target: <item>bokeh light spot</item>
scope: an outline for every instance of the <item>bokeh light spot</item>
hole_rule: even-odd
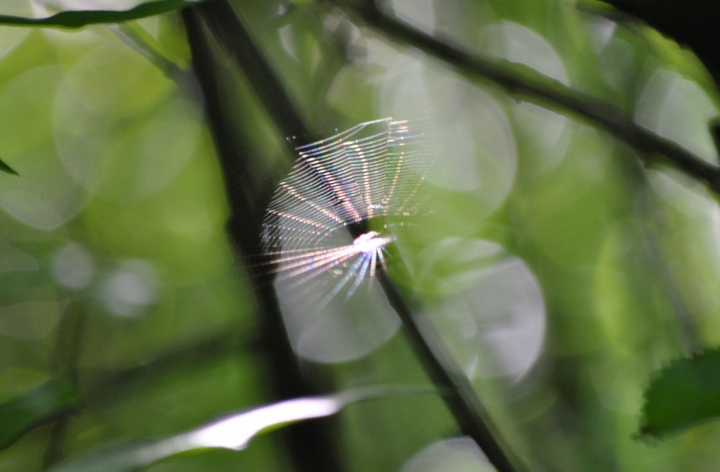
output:
[[[74,289],[81,289],[86,287],[91,283],[94,273],[94,266],[92,256],[83,246],[77,243],[70,243],[65,246],[55,255],[52,265],[52,272],[54,277],[57,282],[66,287]]]
[[[106,309],[115,315],[130,318],[139,316],[144,313],[147,308],[156,301],[159,287],[159,277],[156,270],[149,262],[141,260],[131,260],[124,263],[115,271],[108,276],[102,285],[101,294]]]

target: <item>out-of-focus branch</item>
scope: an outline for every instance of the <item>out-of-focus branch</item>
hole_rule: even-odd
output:
[[[209,126],[212,132],[226,184],[227,197],[232,211],[228,229],[238,255],[251,259],[260,255],[262,220],[276,183],[253,159],[254,153],[244,129],[238,129],[233,120],[235,111],[227,99],[227,82],[222,82],[218,56],[219,51],[232,58],[238,70],[254,88],[258,79],[263,84],[273,85],[274,75],[226,1],[216,1],[183,10],[182,15],[191,49],[193,69],[203,93]],[[258,267],[248,267],[261,319],[261,337],[269,375],[275,395],[281,399],[309,396],[318,393],[301,371],[284,328],[278,300],[270,283],[262,283]],[[289,453],[295,470],[299,472],[336,472],[343,469],[337,446],[337,434],[327,419],[292,425],[285,430]],[[279,114],[283,118],[277,123],[280,130],[293,129],[296,134],[302,123],[292,107],[283,110],[282,104],[287,97],[279,83],[271,96],[258,96],[271,115]]]
[[[301,135],[309,142],[313,141],[296,106],[286,106],[293,103],[285,88],[247,31],[240,22],[227,1],[222,0],[206,3],[197,7],[200,14],[217,40],[223,47],[227,53],[241,68],[256,92],[257,97],[274,122],[282,136],[287,137]]]
[[[81,304],[73,300],[65,310],[58,328],[58,332],[53,357],[53,369],[68,379],[73,388],[77,390],[79,385],[78,360],[85,331],[86,315]],[[58,415],[52,423],[50,435],[43,459],[43,470],[62,460],[65,441],[70,420],[75,411],[65,411]]]
[[[566,86],[523,65],[470,53],[447,41],[427,34],[388,14],[377,7],[374,1],[364,1],[360,5],[343,0],[326,0],[353,13],[372,28],[394,40],[417,49],[451,67],[460,73],[474,80],[490,81],[510,94],[546,107],[573,115],[607,131],[619,140],[635,148],[645,162],[650,162],[661,156],[667,161],[688,175],[704,183],[715,193],[720,195],[720,169],[675,143],[656,134],[637,124],[622,110],[597,98]]]
[[[122,401],[123,396],[140,386],[146,385],[166,376],[170,376],[180,372],[186,372],[241,353],[255,356],[259,351],[259,339],[245,335],[240,327],[226,326],[211,334],[169,347],[152,355],[152,360],[140,366],[121,369],[84,369],[79,372],[83,395],[83,405],[95,408]]]
[[[190,72],[185,70],[178,64],[163,54],[154,40],[149,34],[142,32],[141,28],[137,25],[129,23],[123,23],[116,25],[108,25],[108,28],[116,34],[125,43],[145,57],[161,71],[167,77],[172,80],[176,80],[182,83],[187,82]]]

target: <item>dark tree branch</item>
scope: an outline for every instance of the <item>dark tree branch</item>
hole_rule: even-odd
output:
[[[715,193],[720,195],[720,168],[708,163],[679,145],[652,132],[634,122],[627,114],[618,108],[594,97],[566,86],[537,72],[529,67],[503,60],[486,57],[467,52],[447,41],[442,40],[422,32],[408,24],[383,12],[371,0],[358,5],[342,0],[327,0],[338,6],[352,12],[373,28],[394,40],[417,49],[440,61],[473,80],[482,80],[491,82],[509,93],[540,105],[574,115],[610,133],[618,139],[639,151],[644,162],[654,161],[656,155],[664,156],[666,160],[688,175],[705,184]]]
[[[252,162],[253,151],[246,135],[233,124],[233,114],[219,79],[222,72],[214,57],[214,49],[200,16],[205,20],[211,33],[233,58],[252,83],[256,80],[273,80],[261,55],[243,40],[249,40],[231,8],[224,0],[186,9],[182,13],[192,54],[193,68],[203,92],[207,116],[223,171],[226,190],[232,213],[227,227],[238,254],[251,260],[261,252],[262,246],[260,237],[264,211],[269,202],[275,187],[273,179]],[[258,268],[249,267],[261,321],[260,328],[263,347],[266,354],[271,382],[277,397],[284,399],[314,395],[318,393],[301,373],[299,363],[292,350],[283,324],[278,301],[271,284],[262,283]],[[328,419],[294,424],[283,431],[294,467],[301,472],[336,472],[342,469],[334,434],[328,426]],[[272,97],[258,97],[276,113],[282,113],[281,131],[302,124],[292,109],[278,109],[284,99],[284,90],[280,86]]]

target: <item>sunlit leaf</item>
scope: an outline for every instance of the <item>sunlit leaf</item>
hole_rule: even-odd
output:
[[[334,395],[299,398],[268,405],[231,416],[193,430],[163,439],[142,439],[95,451],[63,463],[51,469],[50,472],[130,472],[149,465],[164,458],[188,451],[209,448],[221,448],[233,450],[244,450],[252,438],[261,433],[304,420],[329,416],[339,412],[347,405],[369,399],[399,395],[436,393],[432,388],[402,388],[372,387],[342,392]]]
[[[164,0],[141,4],[133,8],[121,11],[103,10],[84,10],[64,11],[45,18],[30,18],[7,15],[0,15],[0,25],[36,27],[48,27],[77,28],[94,24],[120,23],[165,13],[197,4],[203,0]]]
[[[20,397],[15,398],[0,405],[0,449],[4,449],[12,444],[23,434],[30,429],[60,413],[68,411],[76,407],[80,400],[78,393],[68,379],[61,378],[50,381]]]
[[[683,430],[709,420],[720,418],[720,349],[716,348],[676,362],[658,372],[651,382],[645,393],[645,403],[642,412],[641,434],[654,437],[659,437]]]
[[[19,176],[19,174],[2,160],[0,160],[0,171],[18,176]]]

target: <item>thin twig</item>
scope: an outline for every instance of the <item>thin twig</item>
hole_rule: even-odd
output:
[[[456,421],[462,433],[474,439],[478,445],[498,472],[512,472],[516,470],[513,464],[520,468],[520,459],[511,456],[512,450],[503,438],[468,379],[462,372],[440,337],[431,321],[416,314],[419,310],[411,310],[407,302],[408,294],[401,295],[380,266],[377,273],[377,278],[384,290],[390,304],[396,312],[404,325],[405,331],[430,378],[438,389],[447,393],[442,398]]]
[[[447,41],[428,35],[406,23],[385,13],[371,1],[363,3],[359,6],[343,0],[327,0],[341,8],[351,11],[373,28],[392,39],[417,49],[440,61],[472,79],[490,81],[512,95],[520,97],[543,106],[575,115],[610,133],[618,139],[639,151],[644,162],[652,162],[658,154],[690,176],[706,184],[714,192],[720,196],[720,169],[675,143],[656,134],[637,124],[622,110],[597,98],[574,89],[539,73],[529,67],[503,60],[482,56],[465,51]]]
[[[475,390],[445,345],[431,320],[421,315],[421,305],[408,293],[400,293],[388,276],[382,266],[378,266],[376,274],[377,278],[390,304],[402,322],[404,330],[423,367],[438,391],[444,392],[443,400],[456,422],[462,433],[472,438],[478,445],[498,472],[512,472],[518,470],[524,470],[522,462],[517,458],[493,421]],[[347,225],[353,240],[368,230],[367,221]],[[400,257],[393,257],[393,269],[407,276],[408,270]]]
[[[115,25],[108,25],[109,29],[115,33],[123,42],[138,52],[158,68],[167,77],[172,80],[177,80],[181,77],[187,76],[189,72],[166,56],[159,50],[158,46],[150,41],[152,37],[148,38],[138,30],[139,26],[128,23],[123,23]]]

